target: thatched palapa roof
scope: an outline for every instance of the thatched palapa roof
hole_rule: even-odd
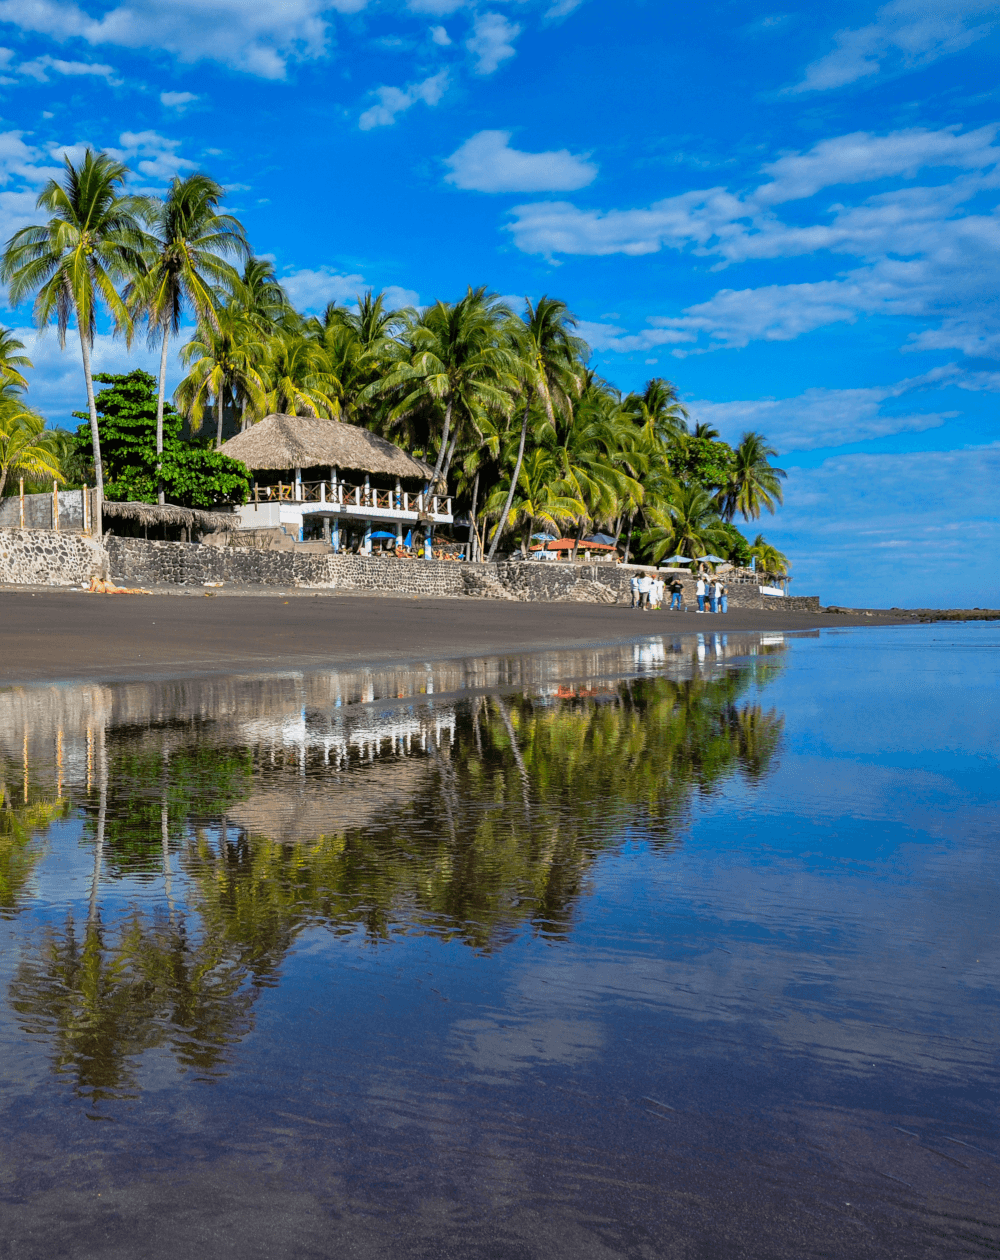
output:
[[[433,469],[386,440],[359,426],[326,419],[272,414],[222,444],[222,453],[245,464],[250,470],[276,470],[317,467],[335,467],[400,477],[430,479]]]
[[[121,502],[105,500],[103,504],[103,515],[135,520],[144,526],[181,526],[190,529],[197,528],[203,532],[230,531],[239,527],[240,519],[233,514],[186,508],[174,505],[153,505],[142,502],[129,501]]]

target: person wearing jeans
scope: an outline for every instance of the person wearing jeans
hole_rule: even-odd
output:
[[[696,595],[698,608],[697,611],[704,614],[705,606],[706,584],[703,576],[699,573],[696,585]]]
[[[679,579],[674,578],[670,585],[671,597],[670,611],[682,611],[681,599],[683,588]]]
[[[728,588],[724,583],[721,588],[720,605],[720,610],[724,615],[728,610]]]

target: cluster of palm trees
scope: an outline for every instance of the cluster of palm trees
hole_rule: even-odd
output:
[[[362,295],[353,309],[332,303],[319,319],[296,312],[267,261],[254,257],[241,222],[220,210],[225,190],[204,173],[175,178],[162,200],[127,193],[128,168],[108,154],[87,151],[77,165],[66,159],[64,176],[47,184],[37,200],[48,219],[17,232],[6,245],[0,268],[13,307],[32,296],[38,325],[55,320],[62,345],[72,319],[76,325],[86,381],[96,489],[102,499],[104,479],[90,359],[100,305],[127,343],[143,331],[160,356],[156,456],[162,458],[164,396],[170,345],[189,315],[196,331],[180,352],[187,373],[175,393],[176,404],[197,429],[208,411],[220,446],[227,417],[244,427],[273,412],[334,418],[365,426],[421,455],[433,467],[435,481],[450,482],[473,524],[474,554],[491,560],[503,543],[526,551],[534,533],[550,530],[580,539],[604,530],[631,550],[633,540],[657,562],[669,552],[694,557],[733,547],[733,519],[755,520],[781,502],[784,472],[770,464],[776,452],[762,435],[750,432],[731,450],[709,426],[692,425],[671,383],[653,379],[642,394],[622,394],[587,366],[589,351],[563,301],[546,296],[516,312],[485,288],[469,289],[462,299],[417,310],[388,310],[382,296]],[[711,477],[686,474],[709,443]]]

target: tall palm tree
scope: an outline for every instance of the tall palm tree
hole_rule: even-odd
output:
[[[268,260],[251,256],[247,258],[242,274],[233,287],[231,301],[246,315],[259,324],[262,332],[269,333],[279,326],[292,309],[286,292],[276,278],[273,264]]]
[[[677,389],[673,383],[662,378],[654,378],[648,381],[642,395],[631,394],[624,401],[625,410],[632,415],[640,426],[650,425],[662,442],[672,442],[687,433],[688,412],[679,399]]]
[[[175,400],[195,428],[199,428],[206,403],[211,397],[216,413],[216,448],[221,447],[225,399],[243,395],[258,409],[263,409],[267,391],[266,383],[256,365],[264,358],[267,348],[263,337],[256,325],[239,311],[229,305],[214,311],[214,324],[204,322],[181,352],[182,363],[192,365],[175,392]]]
[[[101,522],[104,482],[91,364],[98,303],[103,303],[130,340],[133,327],[132,315],[116,286],[134,281],[145,269],[145,252],[150,241],[141,224],[149,209],[148,200],[121,194],[129,169],[115,158],[88,148],[77,166],[66,156],[63,180],[50,179],[37,198],[36,207],[51,214],[46,223],[22,228],[7,242],[0,266],[0,278],[8,285],[10,306],[17,307],[30,293],[35,293],[34,314],[38,326],[43,328],[55,315],[61,348],[72,316],[76,318],[88,399],[96,485],[95,521]]]
[[[750,431],[744,433],[734,452],[734,463],[729,482],[721,496],[721,509],[724,520],[730,523],[738,510],[745,520],[759,519],[762,507],[773,514],[777,505],[784,501],[780,482],[788,476],[785,471],[770,464],[770,458],[779,454],[762,434]]]
[[[669,523],[654,526],[643,534],[642,543],[652,548],[652,563],[657,563],[669,552],[686,555],[694,559],[710,553],[714,548],[725,544],[725,537],[720,528],[720,522],[712,495],[698,485],[678,487],[670,509]]]
[[[521,462],[518,481],[513,497],[509,492],[509,486],[501,479],[487,500],[486,514],[497,518],[493,542],[508,527],[520,527],[521,534],[520,543],[522,555],[526,557],[532,531],[538,524],[558,529],[585,514],[586,506],[570,485],[561,478],[558,462],[552,453],[540,447],[534,447]],[[495,546],[491,546],[490,559],[495,552]]]
[[[321,347],[302,331],[286,329],[270,339],[264,373],[268,385],[264,405],[269,413],[318,416],[334,418],[339,414],[339,382],[330,370],[328,360]]]
[[[183,178],[175,177],[165,198],[152,204],[149,222],[153,234],[147,258],[147,271],[128,286],[125,295],[134,316],[144,316],[148,323],[150,343],[161,342],[156,423],[156,448],[159,503],[164,503],[164,490],[159,475],[163,449],[163,419],[166,370],[170,336],[178,334],[184,303],[190,307],[199,323],[213,324],[217,290],[233,291],[240,279],[224,255],[245,256],[250,253],[242,224],[233,216],[217,212],[225,190],[206,174],[196,173]]]
[[[713,441],[718,440],[720,436],[719,431],[708,422],[698,422],[690,432],[690,436],[697,439],[708,440]]]
[[[42,418],[24,407],[19,398],[8,389],[0,390],[0,499],[3,494],[9,476],[19,474],[34,477],[50,477],[56,480],[63,480],[57,453],[51,440],[45,432]]]
[[[524,392],[521,432],[517,455],[509,486],[507,505],[499,516],[502,523],[507,521],[519,481],[532,403],[537,402],[553,430],[556,426],[556,411],[565,416],[572,412],[572,399],[580,393],[580,363],[589,356],[589,346],[571,332],[577,322],[563,302],[545,295],[534,305],[526,299],[525,317],[517,329],[517,341]],[[486,560],[493,561],[502,531],[502,526],[495,534]]]
[[[23,390],[28,389],[28,382],[21,372],[22,368],[32,368],[33,364],[29,358],[20,352],[24,350],[24,344],[15,337],[11,330],[0,328],[0,389],[11,386]]]
[[[454,419],[476,433],[484,416],[508,416],[518,384],[518,359],[512,343],[510,310],[484,287],[471,289],[457,304],[437,303],[412,320],[403,337],[410,347],[411,355],[366,392],[365,400],[386,394],[401,397],[386,417],[391,427],[420,414],[441,420],[440,440],[432,478],[436,483],[448,457]]]

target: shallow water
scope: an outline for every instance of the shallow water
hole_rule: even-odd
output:
[[[419,668],[0,690],[0,1086],[0,1256],[742,1257],[995,1255],[1000,1246],[998,799],[998,628],[966,625],[779,635],[688,636],[621,648],[434,663]]]

